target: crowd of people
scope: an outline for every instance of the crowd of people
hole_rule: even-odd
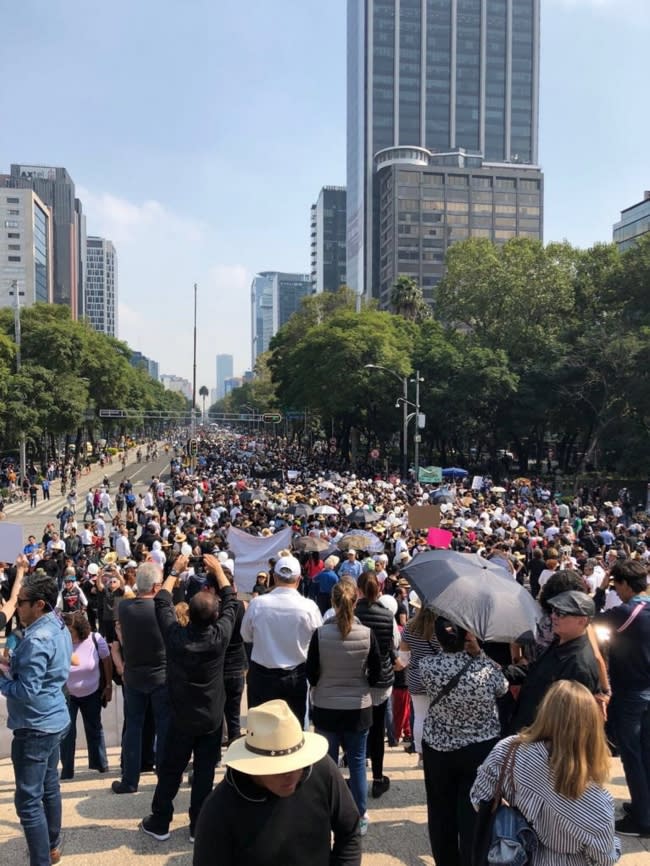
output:
[[[531,862],[556,866],[615,862],[620,853],[617,835],[650,836],[650,598],[647,593],[650,519],[632,509],[625,489],[606,501],[599,490],[562,498],[536,479],[518,478],[497,487],[488,479],[437,486],[330,471],[325,457],[278,439],[219,431],[203,435],[197,460],[172,447],[169,477],[153,476],[140,492],[125,477],[115,492],[104,483],[87,494],[84,507],[70,508],[38,538],[31,535],[18,562],[1,567],[4,601],[0,623],[8,628],[0,690],[7,698],[18,811],[34,866],[58,862],[61,821],[59,781],[75,776],[75,719],[82,714],[91,771],[109,773],[101,713],[119,687],[125,702],[120,775],[110,786],[115,795],[136,793],[142,773],[154,768],[158,777],[149,815],[142,815],[142,831],[162,843],[169,838],[176,795],[187,770],[191,781],[189,832],[196,866],[213,863],[217,829],[224,864],[302,863],[307,838],[316,863],[359,864],[363,837],[370,831],[367,803],[391,790],[384,763],[385,747],[405,747],[422,773],[431,851],[438,866],[471,866],[477,805],[493,796],[506,754],[515,753],[505,792],[533,827],[539,842]],[[435,504],[451,550],[482,556],[499,569],[500,579],[521,583],[540,602],[537,632],[524,642],[488,643],[428,602],[409,581],[409,563],[431,548],[429,532],[413,528],[415,514]],[[618,819],[606,790],[608,744],[621,755],[631,799]],[[257,563],[236,552],[242,536],[270,544],[271,554]],[[246,687],[249,711],[242,737],[241,702]],[[216,766],[224,761],[226,777],[213,791]],[[37,747],[36,763],[24,758]]]

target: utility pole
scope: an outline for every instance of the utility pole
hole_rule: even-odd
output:
[[[20,292],[18,288],[18,281],[14,280],[12,283],[13,290],[8,293],[14,297],[14,318],[16,353],[16,371],[18,374],[21,370],[21,331],[20,308],[20,297],[24,296],[24,292]],[[21,431],[19,442],[19,454],[21,482],[25,479],[27,473],[26,460],[26,440],[24,431]]]
[[[415,393],[415,420],[414,443],[414,459],[415,481],[418,482],[419,478],[419,448],[421,436],[419,430],[420,432],[420,382],[423,381],[420,377],[419,370],[416,370],[415,382],[416,386]]]

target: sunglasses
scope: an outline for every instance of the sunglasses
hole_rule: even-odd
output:
[[[32,600],[24,598],[17,598],[16,602],[16,606],[19,607],[23,604],[27,603],[32,604]]]

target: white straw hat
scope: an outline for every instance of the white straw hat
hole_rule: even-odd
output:
[[[224,763],[230,768],[251,775],[268,775],[286,773],[307,767],[317,762],[327,754],[328,744],[326,738],[318,734],[303,731],[297,719],[284,700],[273,700],[248,710],[246,735],[232,743],[225,754]]]

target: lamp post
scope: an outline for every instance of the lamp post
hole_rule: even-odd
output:
[[[9,295],[14,297],[14,319],[16,354],[16,371],[18,374],[21,370],[21,332],[20,309],[20,297],[24,297],[24,291],[19,291],[18,284],[18,280],[12,282],[12,290],[9,291]],[[26,477],[26,441],[25,432],[21,430],[19,442],[19,455],[21,482],[22,483]]]
[[[425,381],[420,376],[419,370],[416,370],[415,379],[410,381],[414,381],[416,386],[415,393],[415,418],[414,441],[414,461],[415,481],[419,482],[419,446],[421,437],[419,432],[420,428],[420,382]]]
[[[380,370],[388,373],[392,375],[402,383],[403,391],[403,395],[401,398],[403,409],[402,438],[402,478],[406,482],[408,474],[408,376],[402,377],[396,372],[384,366],[377,364],[366,364],[363,368]]]

